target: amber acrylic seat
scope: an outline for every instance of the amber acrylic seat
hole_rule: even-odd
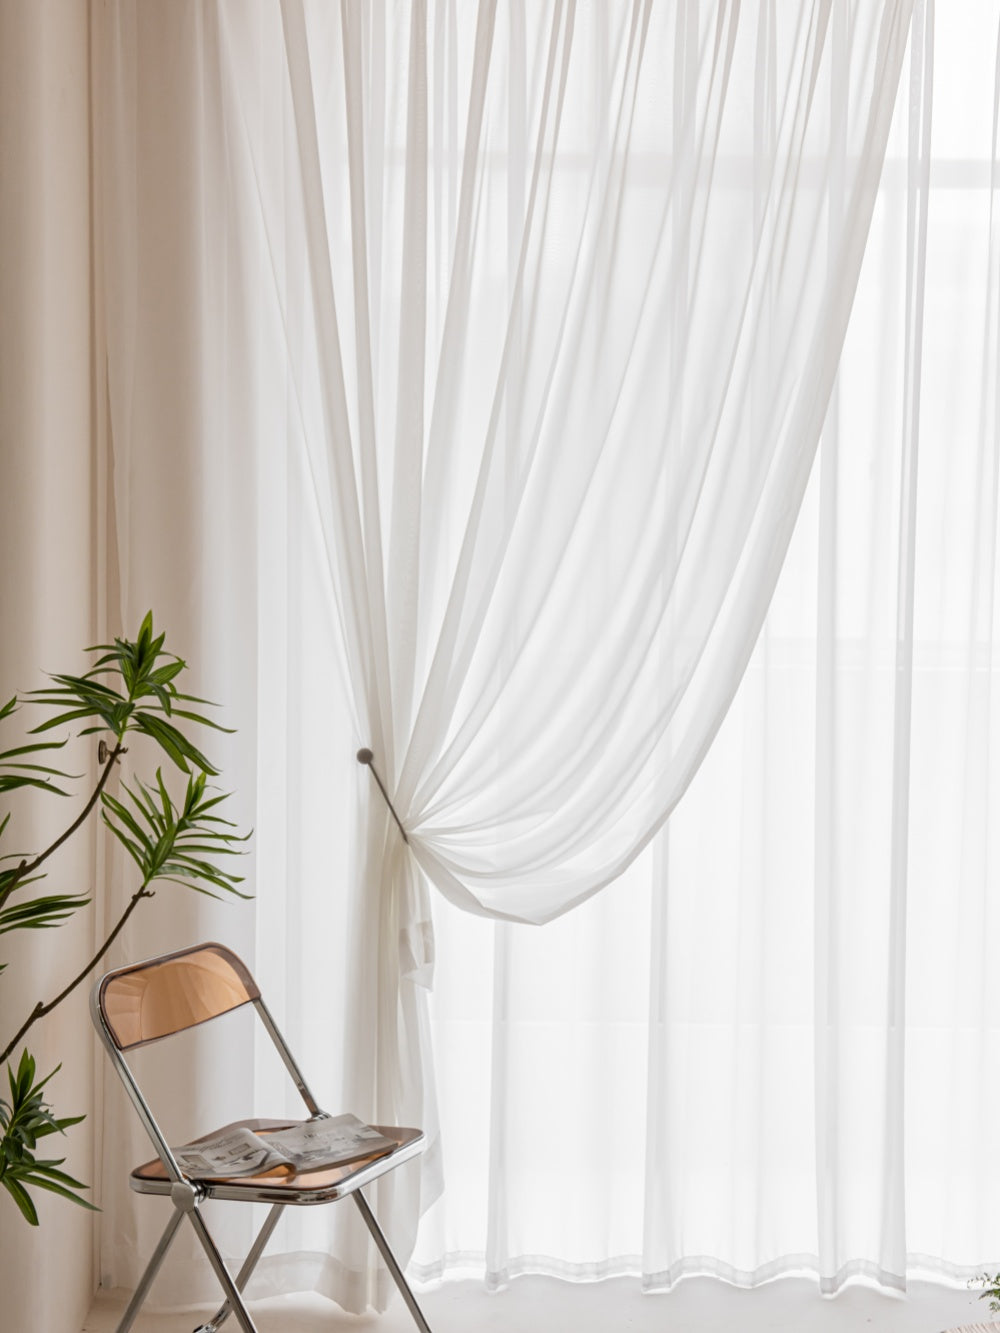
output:
[[[168,1197],[173,1205],[168,1223],[118,1327],[118,1333],[130,1329],[183,1219],[188,1218],[222,1287],[226,1299],[214,1316],[194,1333],[216,1333],[231,1313],[246,1333],[257,1333],[242,1293],[285,1206],[326,1204],[350,1196],[359,1210],[421,1333],[431,1331],[363,1194],[361,1187],[419,1154],[425,1145],[420,1130],[378,1126],[382,1134],[396,1141],[397,1147],[388,1153],[339,1166],[299,1173],[277,1172],[248,1177],[202,1180],[185,1177],[154,1117],[126,1058],[128,1052],[217,1018],[244,1005],[252,1005],[300,1093],[311,1121],[323,1115],[249,972],[238,956],[221,944],[208,943],[107,972],[94,986],[91,999],[92,1017],[106,1049],[157,1152],[157,1158],[132,1170],[129,1183],[135,1192]],[[272,1205],[238,1274],[231,1275],[205,1222],[202,1203],[210,1198]],[[289,1121],[247,1119],[236,1124],[261,1131],[289,1126]]]

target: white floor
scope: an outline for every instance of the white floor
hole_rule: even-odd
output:
[[[970,1291],[914,1281],[905,1296],[889,1294],[864,1285],[852,1285],[830,1300],[820,1297],[812,1280],[785,1278],[747,1292],[712,1279],[689,1278],[668,1293],[643,1296],[635,1279],[615,1279],[589,1285],[525,1276],[500,1293],[489,1294],[476,1282],[450,1282],[416,1293],[433,1333],[708,1333],[935,1333],[954,1328],[1000,1333],[1000,1323],[991,1323],[987,1306]],[[301,1296],[258,1303],[252,1310],[261,1333],[414,1333],[415,1326],[399,1298],[384,1316],[351,1317],[320,1297]],[[181,1315],[142,1315],[134,1326],[135,1333],[189,1333],[211,1311]],[[123,1294],[98,1297],[82,1333],[112,1333],[126,1301]],[[226,1333],[238,1333],[234,1320],[225,1325]]]

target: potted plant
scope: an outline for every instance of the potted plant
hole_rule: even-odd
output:
[[[0,706],[0,723],[7,723],[24,702],[49,713],[20,744],[0,752],[0,798],[14,791],[69,798],[71,776],[52,762],[69,741],[59,730],[79,725],[78,737],[98,736],[99,777],[84,804],[50,845],[33,854],[2,852],[12,814],[0,808],[0,936],[63,926],[91,901],[87,894],[58,892],[38,894],[37,885],[46,878],[49,858],[94,815],[98,815],[134,863],[137,886],[103,943],[50,1000],[37,1002],[11,1029],[0,1050],[0,1065],[7,1064],[6,1095],[0,1096],[0,1183],[28,1223],[37,1226],[38,1216],[30,1191],[42,1188],[88,1208],[93,1207],[78,1191],[87,1187],[61,1169],[64,1159],[39,1155],[39,1143],[81,1121],[84,1116],[57,1117],[48,1102],[48,1085],[60,1066],[40,1078],[28,1047],[10,1064],[29,1031],[91,975],[137,907],[164,883],[178,884],[210,895],[248,897],[237,888],[243,878],[217,866],[216,857],[238,852],[245,839],[219,811],[227,796],[207,785],[218,770],[186,734],[188,724],[226,730],[197,710],[214,705],[179,690],[177,682],[187,663],[164,648],[164,635],[154,633],[152,613],[145,615],[135,640],[122,639],[87,650],[98,658],[84,675],[52,674],[46,686]],[[145,736],[182,776],[183,790],[175,799],[159,766],[152,781],[121,782],[117,796],[111,791],[113,775],[130,735]]]

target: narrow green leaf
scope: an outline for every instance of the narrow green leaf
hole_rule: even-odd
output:
[[[224,726],[208,718],[196,713],[174,707],[172,711],[172,716],[183,718],[200,724],[225,734],[235,734],[235,729]]]
[[[68,711],[54,718],[49,719],[30,730],[29,734],[39,734],[53,729],[58,726],[80,719],[92,717],[96,715],[105,716],[101,711],[90,707],[85,707]]]
[[[87,1117],[83,1114],[74,1116],[55,1119],[37,1130],[35,1135],[39,1138],[56,1133],[64,1133],[66,1129],[82,1122]]]
[[[50,674],[50,679],[55,681],[67,691],[81,698],[104,698],[110,701],[119,701],[123,698],[120,693],[104,683],[90,677],[59,674]],[[54,693],[50,687],[30,692],[31,695],[43,696],[47,693]]]
[[[76,780],[81,776],[69,774],[48,765],[37,764],[33,763],[17,762],[5,766],[20,772],[35,772],[48,774],[52,776],[69,778]]]
[[[162,687],[167,685],[175,679],[185,668],[185,664],[183,660],[176,658],[151,672],[149,678],[151,682]]]
[[[103,792],[101,798],[103,805],[112,811],[118,820],[122,822],[136,838],[141,839],[145,836],[139,825],[127,808],[109,793]]]
[[[148,862],[147,850],[144,845],[138,844],[132,840],[120,829],[108,819],[106,815],[101,815],[105,823],[143,873],[143,878],[146,878],[146,869]]]
[[[186,772],[190,771],[184,749],[189,748],[185,745],[179,732],[161,719],[144,712],[136,714],[134,721],[136,728],[154,739],[179,768]]]
[[[184,855],[193,857],[215,855],[221,852],[232,852],[234,849],[227,845],[223,845],[219,842],[205,843],[189,842],[185,839],[179,839],[175,845],[178,851],[182,850]]]
[[[6,1173],[0,1178],[0,1182],[9,1192],[27,1221],[33,1226],[38,1226],[38,1216],[31,1199],[17,1181]]]
[[[165,821],[173,822],[175,815],[175,810],[164,782],[161,768],[157,768],[155,776],[160,797],[161,807]]]
[[[18,929],[37,929],[52,928],[60,925],[78,910],[90,903],[89,897],[78,895],[50,895],[42,898],[0,909],[0,935]]]
[[[185,772],[190,772],[187,761],[191,761],[199,768],[210,775],[215,776],[219,772],[202,752],[196,747],[175,727],[160,717],[143,711],[135,714],[135,725],[156,740],[180,768]]]
[[[137,790],[132,789],[123,783],[123,788],[135,804],[138,810],[156,831],[162,831],[162,818],[161,813],[150,791],[140,780],[136,784]]]
[[[66,796],[70,794],[46,779],[42,779],[24,775],[0,775],[0,792],[4,792],[22,788],[30,787],[56,795]]]
[[[50,1191],[90,1211],[101,1211],[98,1207],[90,1201],[73,1191],[44,1177],[36,1176],[30,1176],[26,1182],[35,1187]]]
[[[34,1060],[25,1048],[22,1057],[22,1063],[26,1068],[29,1085],[30,1087],[34,1078],[36,1065]],[[62,1066],[60,1061],[42,1080],[32,1086],[32,1092],[37,1095],[55,1075],[60,1071]]]
[[[5,762],[22,754],[61,749],[66,745],[67,740],[56,741],[37,742],[25,745],[0,753],[0,761]]]

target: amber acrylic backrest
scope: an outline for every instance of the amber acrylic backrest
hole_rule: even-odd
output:
[[[100,985],[97,1000],[105,1025],[119,1051],[135,1048],[197,1025],[260,998],[256,983],[239,958],[223,945],[210,943],[109,973]]]

